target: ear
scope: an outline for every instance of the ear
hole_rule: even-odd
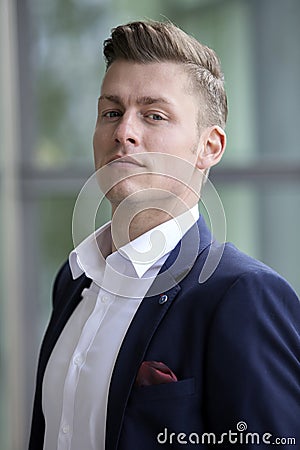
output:
[[[207,169],[218,163],[221,159],[223,155],[226,145],[226,135],[224,130],[219,126],[216,125],[211,127],[206,128],[202,133],[200,137],[200,141],[199,145],[200,147],[198,155],[196,164],[197,168],[202,170]]]

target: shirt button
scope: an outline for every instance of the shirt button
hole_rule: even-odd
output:
[[[102,296],[101,297],[101,302],[105,304],[109,301],[109,297],[105,295],[104,295]]]
[[[78,366],[83,363],[82,357],[78,356],[74,358],[74,364]]]
[[[62,428],[63,433],[65,434],[69,433],[70,430],[69,425],[64,425]]]

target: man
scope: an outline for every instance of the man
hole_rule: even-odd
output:
[[[299,350],[300,303],[291,287],[275,272],[261,263],[241,253],[231,244],[221,245],[213,240],[197,208],[201,188],[210,168],[220,161],[226,145],[225,128],[227,105],[222,73],[215,53],[170,23],[136,22],[115,28],[103,45],[107,68],[102,85],[94,141],[94,151],[97,180],[112,206],[112,220],[76,248],[58,274],[54,286],[52,316],[41,348],[29,449],[116,450],[150,450],[158,448],[190,448],[215,444],[221,447],[256,448],[290,438],[300,441],[299,430],[300,408],[299,382],[300,376]],[[199,279],[209,257],[215,262],[204,282]]]

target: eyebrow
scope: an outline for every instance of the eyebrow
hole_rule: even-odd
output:
[[[167,98],[161,97],[142,96],[137,98],[136,103],[140,105],[150,105],[159,103],[164,104],[171,105],[171,102],[166,99]],[[103,100],[107,100],[117,104],[122,105],[123,103],[120,98],[119,96],[113,95],[108,95],[104,94],[99,97],[99,101]]]

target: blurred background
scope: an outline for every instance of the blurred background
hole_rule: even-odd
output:
[[[227,240],[233,241],[239,248],[276,269],[300,292],[299,260],[300,248],[300,157],[298,132],[300,128],[300,49],[300,0],[132,0],[0,0],[0,146],[0,231],[1,235],[0,282],[0,448],[4,450],[25,450],[27,444],[38,349],[51,309],[51,286],[56,272],[72,248],[71,220],[75,200],[85,181],[93,173],[92,137],[96,116],[96,105],[104,69],[101,52],[103,40],[108,36],[111,28],[126,21],[148,18],[162,20],[168,18],[203,42],[215,49],[221,58],[229,100],[228,145],[226,154],[221,164],[210,173],[225,208],[227,223]],[[108,219],[108,209],[99,219],[103,222]]]

